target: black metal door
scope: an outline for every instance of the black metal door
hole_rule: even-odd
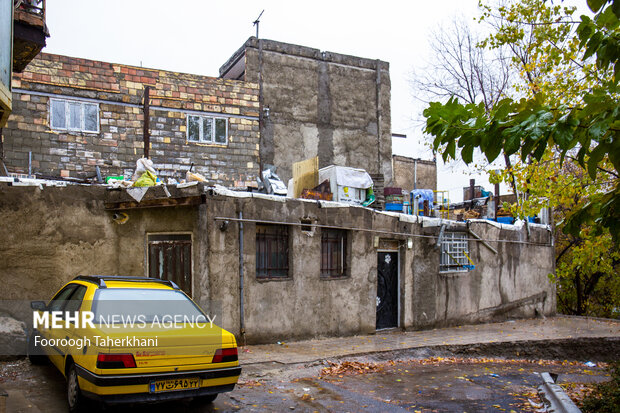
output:
[[[378,252],[378,259],[377,295],[376,304],[376,329],[398,327],[398,252]]]
[[[152,234],[148,236],[148,267],[149,277],[170,280],[177,284],[181,289],[191,296],[192,292],[191,273],[192,275],[191,252],[192,243],[190,234]]]

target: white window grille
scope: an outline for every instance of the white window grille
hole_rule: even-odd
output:
[[[187,120],[187,139],[189,142],[219,144],[224,145],[227,145],[228,125],[227,118],[221,118],[205,116],[188,115]]]
[[[64,130],[88,132],[95,133],[99,133],[99,108],[97,103],[92,103],[80,101],[59,99],[50,99],[50,124],[52,129],[59,130]]]
[[[467,234],[460,232],[445,232],[441,240],[440,272],[464,272],[469,270],[471,266],[468,257],[469,252],[468,245]]]

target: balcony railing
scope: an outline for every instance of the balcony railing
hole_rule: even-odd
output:
[[[14,0],[14,20],[28,24],[32,26],[43,27],[45,26],[46,0]]]

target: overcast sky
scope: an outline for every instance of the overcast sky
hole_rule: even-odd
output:
[[[393,139],[393,153],[424,159],[432,158],[430,151],[424,147],[419,119],[423,106],[414,99],[409,82],[413,70],[420,70],[429,59],[428,38],[430,30],[449,23],[456,15],[471,20],[477,15],[478,0],[440,0],[360,1],[316,0],[311,2],[244,0],[232,2],[209,1],[117,0],[47,0],[47,22],[50,33],[45,52],[132,65],[212,76],[219,76],[219,68],[256,30],[252,23],[264,9],[260,22],[260,37],[339,53],[389,61],[392,86],[392,132],[406,134],[408,139]],[[451,190],[451,201],[461,201],[462,187],[467,186],[470,176],[458,171],[447,173],[440,167],[438,189]],[[476,177],[478,183],[484,184],[482,177]]]

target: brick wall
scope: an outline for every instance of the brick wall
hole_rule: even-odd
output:
[[[120,175],[131,176],[137,159],[143,155],[143,95],[145,86],[151,86],[150,97],[150,156],[161,176],[181,179],[191,164],[195,164],[193,171],[204,174],[211,183],[240,187],[254,185],[259,167],[258,85],[253,83],[135,67],[43,53],[33,60],[23,73],[14,75],[13,84],[14,109],[3,132],[5,162],[10,172],[24,173],[28,171],[28,155],[32,151],[32,172],[43,175],[81,177],[93,176],[98,165],[104,175]],[[54,130],[50,126],[50,98],[76,99],[99,105],[99,133]],[[228,118],[228,141],[226,145],[187,142],[187,114],[218,116]]]

